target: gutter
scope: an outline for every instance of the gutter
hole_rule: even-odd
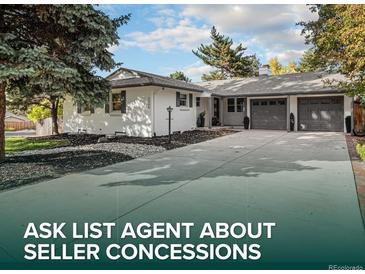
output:
[[[261,94],[263,93],[257,94],[224,94],[212,93],[213,96],[228,97],[240,97],[238,96],[245,97],[260,97],[277,96],[281,96],[285,97],[291,95],[319,95],[324,94],[324,95],[329,93],[344,94],[345,96],[345,92],[344,91],[334,90],[324,90],[326,91],[310,92],[301,92],[281,93],[271,93]]]
[[[163,87],[168,88],[184,90],[194,92],[198,92],[202,93],[208,91],[206,90],[198,90],[181,87],[179,87],[171,85],[166,85],[150,83],[145,83],[147,84],[131,84],[115,85],[113,86],[112,84],[111,88],[126,88],[133,87],[150,86]]]

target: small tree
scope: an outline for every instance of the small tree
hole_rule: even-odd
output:
[[[269,59],[269,64],[271,71],[272,74],[274,75],[278,75],[283,74],[283,66],[279,61],[277,57],[276,57]]]
[[[227,79],[226,75],[217,70],[216,71],[212,71],[206,74],[203,74],[201,78],[203,82],[204,81],[208,81],[219,80],[223,80]]]
[[[270,68],[273,75],[280,75],[299,72],[298,66],[295,61],[290,61],[287,66],[282,65],[279,61],[277,57],[273,57],[275,58],[271,58],[269,61]]]
[[[182,71],[177,71],[173,73],[171,73],[169,77],[174,79],[183,81],[187,82],[191,82],[191,79],[186,76]]]
[[[52,107],[54,107],[52,103],[47,100],[44,100],[39,104],[31,106],[27,114],[28,119],[36,123],[48,118],[52,117]],[[63,101],[59,101],[59,103],[57,107],[57,119],[63,116]],[[58,122],[57,125],[57,129],[56,127],[55,129],[53,124],[52,130],[54,134],[58,134]]]

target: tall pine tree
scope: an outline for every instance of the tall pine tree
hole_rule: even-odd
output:
[[[193,50],[193,53],[198,57],[206,64],[211,66],[215,68],[227,77],[246,77],[255,75],[258,70],[259,62],[255,55],[243,55],[247,49],[240,43],[237,47],[233,48],[233,40],[225,35],[219,33],[213,25],[211,31],[211,35],[212,43],[207,45],[202,44],[197,50]]]
[[[95,67],[102,70],[112,70],[117,64],[108,50],[110,46],[118,44],[118,38],[117,30],[120,25],[127,23],[130,18],[129,14],[112,20],[102,12],[96,9],[91,5],[3,5],[0,11],[0,107],[0,160],[4,160],[4,132],[5,92],[11,96],[18,96],[25,101],[33,101],[46,95],[51,99],[51,103],[67,95],[74,96],[79,103],[99,103],[104,99],[110,88],[108,81],[94,74]],[[57,115],[57,111],[53,111],[53,115]]]

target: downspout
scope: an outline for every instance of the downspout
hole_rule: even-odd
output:
[[[290,97],[288,94],[287,99],[287,132],[290,132]]]
[[[352,97],[351,104],[351,133],[349,134],[354,135],[354,97]],[[346,128],[346,123],[345,126]]]
[[[157,91],[153,90],[152,93],[152,104],[151,102],[152,106],[152,136],[155,136],[156,135],[155,128],[156,119],[155,118],[155,92]]]

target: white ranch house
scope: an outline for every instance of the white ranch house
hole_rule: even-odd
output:
[[[290,130],[290,113],[294,115],[295,125],[293,130],[314,131],[346,131],[345,117],[352,115],[353,99],[345,95],[343,91],[325,85],[324,80],[343,79],[342,75],[323,72],[300,73],[277,76],[271,76],[268,70],[260,69],[260,77],[212,81],[193,84],[153,74],[125,68],[121,68],[106,78],[111,82],[112,89],[109,96],[109,101],[103,106],[87,107],[77,106],[70,96],[64,103],[64,132],[82,132],[100,134],[124,134],[131,136],[151,137],[155,135],[168,135],[168,106],[173,107],[172,116],[172,132],[190,130],[197,127],[197,119],[200,113],[205,112],[205,126],[235,126],[242,127],[244,116],[250,117],[250,129]]]

